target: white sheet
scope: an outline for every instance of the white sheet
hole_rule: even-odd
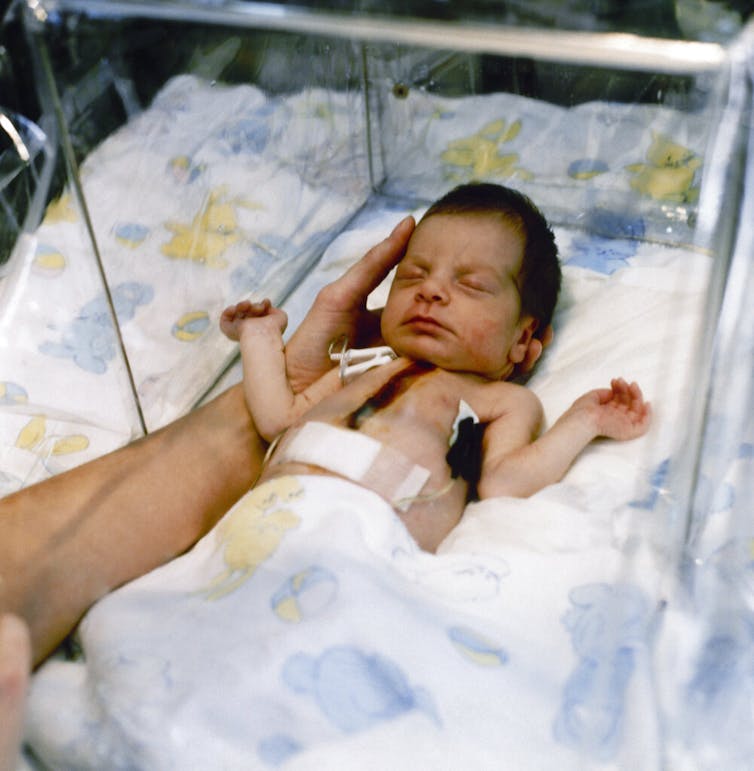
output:
[[[189,554],[99,602],[80,628],[87,663],[51,662],[36,676],[31,694],[29,736],[38,755],[52,767],[103,768],[295,768],[410,768],[414,766],[496,768],[504,757],[518,768],[630,768],[650,768],[657,751],[656,725],[645,716],[653,708],[649,648],[657,603],[651,563],[628,575],[623,554],[592,529],[592,537],[560,540],[534,551],[514,537],[487,549],[448,550],[436,557],[419,552],[396,516],[382,500],[346,481],[318,477],[287,477],[264,484],[234,507],[220,525]],[[574,510],[544,494],[527,508],[554,518],[573,517]],[[576,510],[575,531],[584,523]]]

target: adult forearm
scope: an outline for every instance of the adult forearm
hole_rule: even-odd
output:
[[[40,660],[60,642],[91,604],[108,591],[148,571],[186,550],[253,484],[260,468],[264,449],[251,422],[240,387],[235,386],[205,406],[157,432],[124,448],[8,497],[0,501],[0,610],[12,610],[25,618],[31,628],[35,662]]]

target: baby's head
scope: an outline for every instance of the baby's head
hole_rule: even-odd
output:
[[[539,210],[525,195],[511,189],[490,183],[474,183],[457,187],[431,205],[411,236],[404,258],[399,264],[382,317],[382,338],[400,354],[455,371],[473,372],[492,379],[506,379],[523,359],[532,338],[550,324],[560,285],[560,268],[553,234]]]

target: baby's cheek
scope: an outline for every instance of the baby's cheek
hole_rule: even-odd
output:
[[[483,347],[500,347],[506,337],[500,324],[483,317],[477,317],[472,322],[470,326],[470,332],[472,339],[476,341]]]
[[[508,352],[503,351],[505,344],[506,337],[500,327],[494,323],[484,319],[478,319],[469,326],[469,338],[473,343],[473,349],[479,357],[487,359],[492,356],[496,357],[501,356]]]

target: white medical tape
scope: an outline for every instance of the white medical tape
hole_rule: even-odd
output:
[[[340,429],[329,424],[316,421],[310,421],[290,431],[290,436],[284,436],[278,451],[273,458],[273,462],[280,460],[302,462],[334,471],[355,481],[361,481],[379,453],[381,445],[378,441],[366,435],[346,429]]]
[[[305,463],[337,474],[359,483],[379,494],[400,511],[406,511],[429,479],[430,473],[427,469],[415,463],[399,451],[357,431],[317,421],[310,421],[288,431],[282,439],[271,460],[271,465],[287,462]]]

